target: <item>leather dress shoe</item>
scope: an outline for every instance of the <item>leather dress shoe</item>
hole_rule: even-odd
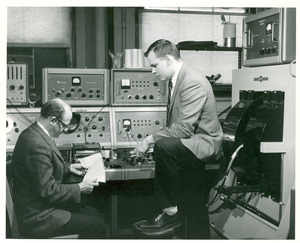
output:
[[[162,230],[172,228],[176,228],[180,226],[181,224],[180,218],[179,217],[179,213],[177,213],[171,216],[164,212],[163,212],[150,219],[138,222],[136,225],[137,229],[142,230]]]

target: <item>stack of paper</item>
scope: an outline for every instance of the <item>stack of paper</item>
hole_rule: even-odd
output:
[[[95,153],[95,154],[79,159],[80,163],[85,167],[88,168],[83,180],[90,179],[97,179],[98,182],[102,182],[105,183],[106,181],[105,170],[103,161],[101,153]]]

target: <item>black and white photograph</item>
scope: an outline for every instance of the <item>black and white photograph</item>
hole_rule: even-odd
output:
[[[7,165],[3,169],[3,210],[1,239],[6,240],[164,240],[296,240],[296,170],[299,112],[298,104],[299,85],[296,81],[297,27],[297,1],[197,1],[82,1],[55,1],[48,3],[37,1],[5,1],[0,4],[1,32],[0,39],[1,110],[6,118],[6,127],[1,132],[3,145],[0,152]]]

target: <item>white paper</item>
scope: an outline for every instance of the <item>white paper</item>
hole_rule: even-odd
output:
[[[79,159],[80,163],[88,169],[85,175],[83,180],[90,179],[97,179],[98,182],[102,182],[104,183],[106,182],[106,178],[104,165],[101,153],[95,153],[95,154]]]

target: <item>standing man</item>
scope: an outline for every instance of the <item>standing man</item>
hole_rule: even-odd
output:
[[[157,199],[159,211],[153,218],[141,221],[135,225],[139,231],[159,231],[171,228],[175,228],[181,225],[180,213],[182,209],[187,217],[187,238],[210,238],[208,209],[206,205],[208,200],[208,192],[205,186],[204,180],[205,162],[217,155],[221,146],[223,133],[218,118],[215,99],[211,85],[204,75],[183,63],[178,50],[174,44],[167,40],[161,39],[152,43],[144,55],[147,57],[153,73],[157,75],[162,80],[169,80],[170,100],[167,105],[167,128],[147,137],[131,152],[139,158],[149,149],[150,145],[154,143],[155,169],[155,192]]]
[[[58,137],[63,131],[67,130],[72,117],[72,111],[70,106],[60,99],[53,99],[44,104],[41,109],[40,119],[22,132],[15,146],[12,160],[14,201],[21,235],[30,238],[46,238],[60,235],[79,234],[79,238],[105,238],[105,223],[103,218],[96,216],[98,212],[96,209],[81,204],[81,193],[91,193],[94,186],[98,185],[97,180],[85,180],[78,184],[66,184],[65,182],[69,172],[78,175],[83,175],[83,169],[80,163],[70,165],[64,161],[62,156],[53,139]]]

